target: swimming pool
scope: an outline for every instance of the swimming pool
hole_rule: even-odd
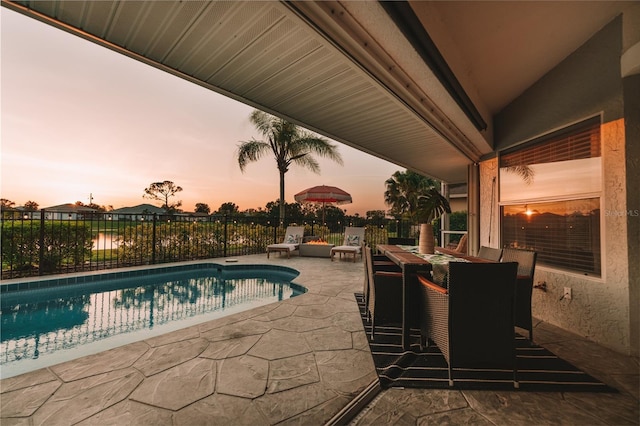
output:
[[[33,281],[6,285],[2,287],[0,342],[0,377],[4,378],[97,352],[238,312],[293,297],[306,292],[304,287],[291,282],[300,273],[292,268],[270,265],[224,265],[213,263],[199,263],[186,265],[159,267],[79,276],[68,278]]]

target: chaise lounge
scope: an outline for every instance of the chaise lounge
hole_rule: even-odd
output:
[[[267,257],[269,258],[271,252],[283,253],[287,253],[287,257],[290,258],[291,252],[299,249],[299,246],[302,241],[304,232],[304,226],[290,226],[286,228],[284,239],[282,243],[272,244],[267,246]]]
[[[358,254],[362,257],[362,246],[364,243],[365,227],[346,227],[345,232],[345,237],[342,245],[338,246],[332,248],[330,254],[331,260],[332,262],[335,254],[339,254],[340,258],[343,255],[353,255],[353,261],[354,263]]]

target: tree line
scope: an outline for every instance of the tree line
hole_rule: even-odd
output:
[[[213,211],[207,203],[199,202],[195,204],[195,213],[204,214],[244,214],[273,216],[277,208],[280,223],[284,223],[285,217],[301,217],[315,215],[319,206],[311,204],[285,203],[285,175],[293,164],[320,174],[320,166],[315,156],[328,158],[342,165],[342,159],[337,146],[325,139],[303,129],[287,120],[271,115],[259,110],[254,110],[250,116],[250,121],[263,136],[262,140],[253,138],[247,141],[240,141],[235,154],[241,172],[245,172],[249,163],[257,161],[266,156],[271,155],[279,172],[279,197],[277,201],[267,203],[264,208],[250,209],[240,212],[234,202],[223,202],[217,210]],[[409,170],[395,172],[385,183],[384,202],[391,208],[387,211],[377,210],[366,212],[366,218],[372,220],[383,219],[388,215],[398,219],[410,219],[420,222],[432,222],[444,212],[450,212],[447,201],[438,191],[439,182]],[[181,213],[182,200],[175,200],[176,195],[183,191],[182,187],[169,180],[152,182],[144,191],[143,197],[161,203],[161,208],[170,213]],[[345,219],[345,212],[341,209],[329,204],[326,208],[327,221]],[[77,201],[76,205],[89,207],[99,211],[113,210],[113,206],[105,207],[93,203],[87,204]],[[15,203],[6,199],[2,199],[0,208],[4,211],[14,209]],[[31,211],[38,210],[38,203],[29,200],[24,206],[22,210]]]

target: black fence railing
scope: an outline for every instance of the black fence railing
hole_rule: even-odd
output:
[[[64,213],[42,210],[33,212],[2,212],[1,228],[2,262],[1,279],[98,270],[132,266],[265,253],[267,245],[283,241],[286,226],[278,224],[277,219],[239,215],[235,216],[213,216],[93,213]],[[342,244],[345,226],[361,226],[366,228],[365,239],[372,246],[385,243],[391,237],[417,237],[417,227],[407,222],[390,219],[367,220],[363,218],[353,217],[341,222],[319,224],[313,220],[290,218],[287,224],[305,225],[305,235],[318,236],[330,243],[338,245]]]

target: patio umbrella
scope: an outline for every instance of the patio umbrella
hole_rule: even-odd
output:
[[[339,188],[331,186],[321,185],[305,189],[294,196],[295,201],[299,202],[316,203],[321,203],[323,213],[322,222],[324,225],[325,217],[325,208],[326,204],[347,204],[353,202],[350,194]]]

